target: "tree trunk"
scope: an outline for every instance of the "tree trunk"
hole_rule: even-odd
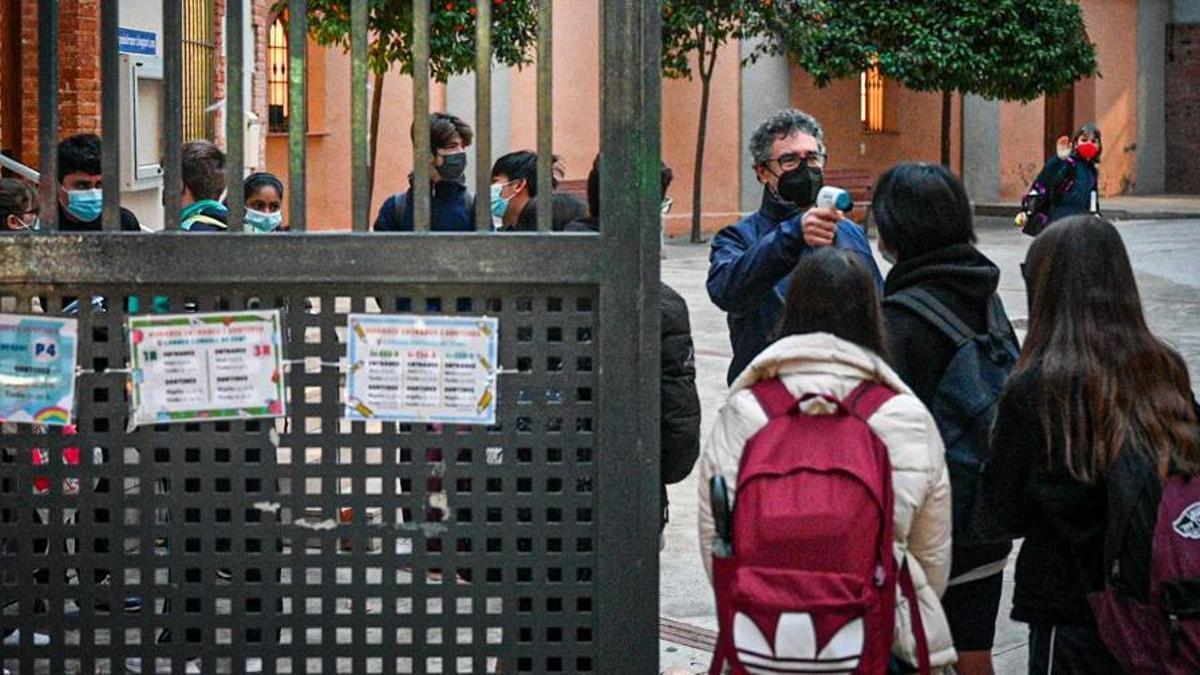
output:
[[[701,104],[698,125],[698,133],[694,169],[692,212],[691,243],[702,243],[702,197],[703,161],[706,142],[708,117],[711,89],[711,82],[714,71],[718,45],[714,43],[711,49],[711,54],[706,65],[705,42],[702,38],[700,52],[699,65],[701,84]]]
[[[383,72],[375,75],[374,88],[372,94],[370,125],[369,163],[368,174],[368,205],[372,200],[377,164],[376,160],[377,154],[378,134],[384,76]]]
[[[951,154],[951,150],[950,146],[951,140],[952,90],[943,90],[942,95],[941,138],[941,153],[940,160],[942,165],[950,170]]]

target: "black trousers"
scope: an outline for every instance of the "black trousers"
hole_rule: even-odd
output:
[[[1121,675],[1123,671],[1113,658],[1094,627],[1086,626],[1031,624],[1029,644],[1029,675]]]

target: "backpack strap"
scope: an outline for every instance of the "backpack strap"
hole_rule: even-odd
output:
[[[918,670],[921,675],[929,675],[931,671],[930,657],[926,634],[920,610],[919,602],[909,566],[905,554],[898,573],[900,589],[909,606],[910,620],[914,635],[918,661]]]
[[[885,298],[884,303],[903,307],[915,313],[953,341],[958,348],[975,337],[975,332],[927,290],[919,287],[911,287]]]
[[[871,380],[864,380],[847,396],[844,403],[849,412],[865,422],[885,403],[895,395],[894,390],[878,382]]]
[[[751,390],[762,407],[767,414],[769,420],[785,415],[796,406],[797,400],[788,390],[779,378],[775,377],[756,383]]]

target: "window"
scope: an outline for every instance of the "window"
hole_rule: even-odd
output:
[[[288,131],[289,81],[288,28],[285,16],[281,14],[271,25],[268,35],[267,59],[268,63],[268,108],[269,132],[284,132]]]
[[[211,111],[215,94],[214,62],[215,42],[215,0],[185,0],[183,13],[183,139],[214,139],[214,117]]]
[[[884,81],[877,63],[860,75],[860,117],[863,130],[867,132],[884,132]]]

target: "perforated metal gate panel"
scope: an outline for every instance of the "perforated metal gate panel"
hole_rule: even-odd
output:
[[[0,481],[0,535],[4,539],[3,628],[21,628],[21,644],[49,643],[3,663],[10,672],[89,672],[156,667],[165,672],[409,673],[520,672],[594,672],[589,647],[594,632],[592,583],[595,549],[593,401],[596,395],[595,292],[585,287],[508,287],[494,294],[446,286],[335,289],[315,297],[284,288],[259,290],[249,306],[285,308],[289,401],[287,419],[166,425],[124,432],[128,415],[127,374],[103,371],[129,367],[123,295],[96,288],[57,289],[70,298],[104,293],[108,311],[80,315],[80,364],[92,372],[81,375],[79,435],[34,435],[7,425],[1,438],[6,466]],[[378,311],[380,304],[391,312],[498,316],[501,362],[499,422],[491,428],[342,420],[347,312]],[[170,297],[171,311],[244,309],[249,298],[195,293]],[[79,446],[82,465],[64,465],[61,448]],[[49,465],[32,465],[33,448],[48,452]],[[34,478],[49,477],[49,489],[35,490]],[[47,307],[59,307],[61,295],[44,297]],[[156,291],[140,288],[142,306]]]

